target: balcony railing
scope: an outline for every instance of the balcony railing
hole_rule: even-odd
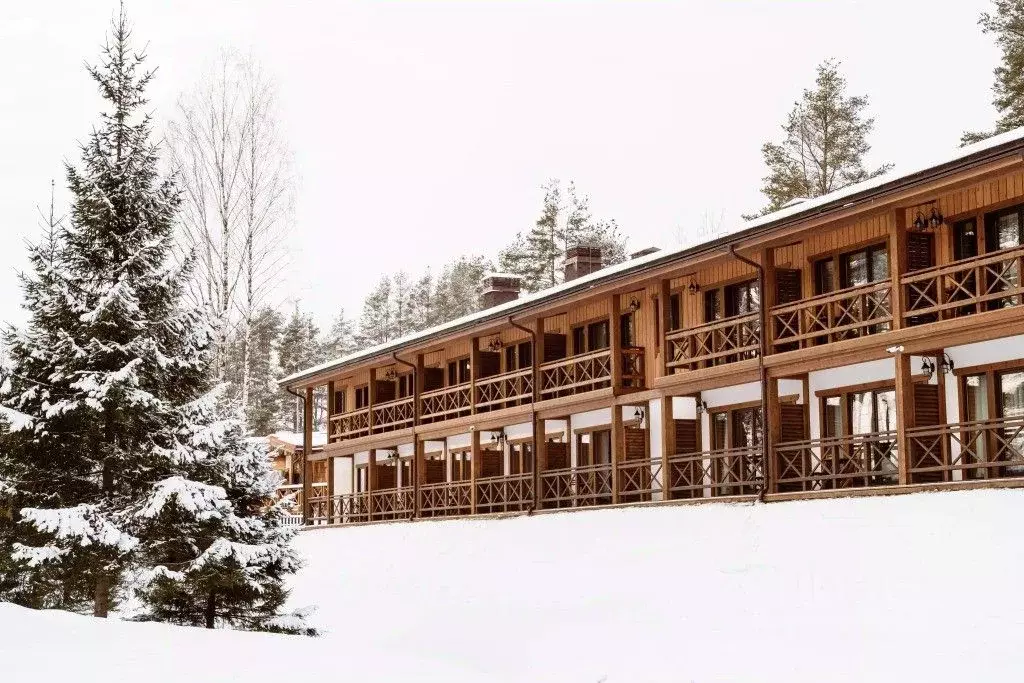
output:
[[[1024,284],[1021,279],[1024,266],[1024,247],[1017,247],[911,273],[901,279],[906,305],[905,317],[911,325],[981,312],[987,309],[1021,305],[1024,300]]]
[[[895,431],[827,438],[780,444],[775,447],[777,470],[777,484],[779,492],[792,491],[813,491],[860,487],[893,485],[898,483],[898,458],[897,435]]]
[[[763,452],[759,447],[740,447],[674,455],[669,458],[669,494],[672,499],[713,498],[728,496],[753,496],[759,492],[764,483]]]
[[[421,393],[421,415],[424,421],[430,422],[457,417],[470,414],[471,410],[471,385],[466,383]]]
[[[774,347],[792,345],[807,346],[813,343],[828,343],[890,330],[892,322],[891,280],[886,280],[845,289],[773,308],[770,316],[774,334]]]
[[[488,477],[477,479],[477,513],[491,513],[521,511],[529,510],[533,507],[534,499],[533,473],[527,473],[518,475]]]
[[[379,489],[363,495],[368,495],[369,505],[369,515],[371,521],[384,520],[394,520],[411,518],[414,513],[414,489],[410,486],[402,487]]]
[[[329,420],[330,426],[330,440],[355,438],[369,434],[369,417],[370,413],[368,408],[362,408],[350,412],[332,415]]]
[[[960,481],[976,479],[992,479],[1024,476],[1024,416],[907,429],[907,437],[910,449],[910,483],[942,481]]]
[[[313,525],[332,524],[352,524],[370,521],[369,510],[369,496],[365,493],[339,495],[328,498],[326,496],[311,498],[309,503],[310,521]]]
[[[668,368],[673,369],[677,368],[694,369],[707,365],[716,365],[758,356],[760,345],[760,314],[756,312],[732,317],[710,323],[693,328],[669,332],[666,336],[666,345],[668,352]]]
[[[420,513],[426,517],[465,515],[470,514],[472,507],[472,489],[470,481],[466,480],[421,485],[419,489],[420,501]]]
[[[526,368],[476,380],[476,403],[478,410],[491,410],[518,405],[522,402],[529,402],[533,398],[533,368]]]
[[[660,458],[653,459],[646,458],[642,459],[628,460],[618,463],[618,473],[619,501],[625,503],[651,501],[654,495],[663,493],[663,464]]]
[[[581,354],[543,364],[540,371],[541,379],[541,399],[548,399],[585,392],[610,386],[611,376],[611,351],[606,349],[599,351]]]
[[[373,432],[377,433],[405,428],[413,426],[415,417],[414,400],[411,396],[391,401],[373,405]]]
[[[541,499],[540,503],[542,508],[555,508],[582,507],[611,504],[613,500],[612,493],[612,469],[609,463],[589,466],[542,471],[539,476]]]

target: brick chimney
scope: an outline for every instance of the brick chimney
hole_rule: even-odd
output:
[[[564,267],[564,281],[570,281],[589,274],[598,270],[602,267],[602,254],[599,246],[581,244],[567,249]]]
[[[486,309],[518,299],[521,289],[522,281],[519,275],[505,273],[486,273],[482,280],[482,291],[481,300],[482,308]]]

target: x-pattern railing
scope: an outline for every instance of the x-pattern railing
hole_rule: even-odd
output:
[[[431,420],[456,416],[470,413],[471,386],[468,382],[453,386],[427,392],[421,393],[422,417]]]
[[[841,488],[892,485],[898,483],[899,462],[896,431],[819,439],[779,444],[774,449],[777,461],[777,480],[781,489],[811,491]]]
[[[821,295],[790,304],[774,307],[770,312],[775,334],[773,343],[777,346],[798,343],[805,346],[812,341],[826,341],[830,342],[877,333],[890,329],[892,320],[891,281],[885,280]]]
[[[402,519],[411,517],[414,511],[413,487],[399,487],[374,490],[369,494],[370,498],[369,502],[371,515],[373,520]]]
[[[362,408],[350,412],[332,415],[330,418],[330,436],[332,440],[357,437],[365,435],[369,433],[369,415],[370,413],[368,408]]]
[[[751,496],[758,493],[764,482],[763,451],[755,446],[672,455],[669,459],[669,484],[670,494],[673,499],[698,498],[710,498],[728,496]]]
[[[466,514],[471,513],[472,497],[471,481],[454,481],[420,485],[420,513],[425,516],[442,516]]]
[[[477,511],[481,513],[489,513],[527,510],[532,507],[534,495],[533,473],[527,473],[518,475],[488,477],[477,479]]]
[[[702,363],[717,364],[756,357],[760,346],[760,314],[755,312],[728,318],[692,328],[674,331],[666,334],[666,343],[668,351],[668,367],[673,368],[682,367],[691,369]]]
[[[379,432],[405,428],[412,426],[415,418],[414,401],[412,397],[406,397],[373,406],[373,428],[375,432]]]
[[[643,388],[645,385],[644,348],[640,347],[626,347],[622,349],[622,379],[624,387],[635,388]]]
[[[546,507],[580,507],[607,504],[612,503],[612,473],[610,463],[573,468],[568,468],[544,471],[540,473],[541,499],[542,505]]]
[[[1024,285],[1021,275],[1024,264],[1024,247],[1017,247],[911,273],[902,278],[907,305],[906,316],[910,320],[931,317],[944,318],[978,312],[982,304],[996,300],[1006,305],[1020,305],[1024,299]]]
[[[564,359],[546,363],[541,366],[541,394],[544,399],[590,391],[609,384],[611,377],[611,357],[609,349],[577,355]]]
[[[476,401],[477,407],[487,409],[515,404],[516,401],[532,399],[533,389],[533,371],[531,367],[526,369],[513,371],[477,380],[476,385],[477,394]]]
[[[937,474],[945,481],[953,480],[958,472],[961,479],[1015,477],[1024,475],[1024,417],[1011,417],[961,423],[913,428],[906,430],[912,456],[910,466],[911,478],[926,478]]]
[[[663,492],[663,463],[661,459],[646,459],[640,459],[623,461],[618,464],[618,481],[621,502],[635,502],[643,500],[651,500],[652,494]]]

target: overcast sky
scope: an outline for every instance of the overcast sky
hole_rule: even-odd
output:
[[[540,209],[540,184],[550,177],[572,180],[591,197],[595,216],[616,219],[634,248],[673,244],[678,230],[696,230],[707,211],[732,225],[765,202],[758,192],[764,172],[759,150],[764,141],[779,137],[779,125],[803,88],[812,84],[816,64],[828,56],[841,60],[853,94],[867,94],[876,123],[871,162],[895,162],[897,171],[954,148],[962,131],[992,125],[991,72],[999,54],[976,23],[988,0],[898,0],[621,2],[372,2],[257,0],[128,0],[127,9],[159,75],[149,94],[161,128],[181,91],[189,89],[220,48],[229,47],[252,53],[278,83],[281,119],[300,175],[288,290],[325,325],[342,305],[356,316],[361,299],[381,273],[401,269],[417,273],[462,252],[492,255],[517,231],[530,228]],[[48,202],[50,178],[63,185],[63,161],[77,161],[77,147],[96,120],[99,99],[81,64],[95,60],[115,4],[112,0],[0,2],[0,217],[4,245],[0,252],[0,319],[21,320],[16,271],[25,265],[24,240],[38,234],[37,205]]]

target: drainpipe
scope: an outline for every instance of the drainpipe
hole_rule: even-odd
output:
[[[534,390],[530,395],[531,417],[531,427],[535,428],[536,422],[536,416],[535,399],[540,388],[538,384],[540,376],[536,369],[541,361],[537,356],[538,347],[536,330],[520,325],[514,321],[513,316],[509,315],[508,323],[514,328],[529,334],[532,341],[532,358],[534,369]],[[533,503],[526,513],[531,516],[535,511],[540,491],[539,470],[539,445],[535,443],[533,456],[534,484],[535,494]],[[546,435],[542,433],[541,438],[546,440]]]
[[[397,352],[392,352],[392,356],[393,360],[412,369],[414,390],[413,394],[415,402],[416,392],[415,387],[418,387],[417,366],[398,357]],[[414,477],[418,477],[418,450],[416,442],[417,438],[415,432],[413,435],[414,441],[413,466],[411,469]],[[413,421],[414,427],[417,423],[416,416],[419,409],[415,404],[413,407]],[[414,503],[413,508],[409,515],[408,519],[411,521],[415,519],[416,504]],[[401,468],[401,460],[399,457],[396,462],[396,466]],[[396,444],[396,456],[398,453],[398,447]]]
[[[765,295],[764,291],[765,273],[762,265],[738,253],[731,243],[728,247],[730,255],[742,262],[756,269],[758,273],[759,307],[759,346],[758,363],[760,386],[760,403],[762,418],[762,459],[763,479],[758,496],[759,501],[764,502],[768,486],[769,464],[767,455],[770,448],[769,418],[767,410],[767,379],[764,359],[767,349],[767,311],[765,305]]]
[[[414,384],[418,379],[416,376],[417,368],[415,364],[409,362],[402,359],[398,357],[397,352],[392,352],[392,356],[393,360],[412,369]]]
[[[306,491],[305,480],[307,473],[307,459],[312,449],[312,443],[306,445],[303,438],[303,457],[300,470],[303,480],[303,490]],[[305,499],[305,492],[301,513],[304,525],[311,520],[311,515],[307,517],[306,512],[310,507],[309,501]],[[285,390],[300,400],[304,407],[305,396],[286,386]],[[307,489],[312,493],[312,481]],[[330,429],[328,415],[328,433]],[[305,435],[305,425],[303,425],[303,432]],[[305,417],[305,410],[303,407],[303,414]]]

